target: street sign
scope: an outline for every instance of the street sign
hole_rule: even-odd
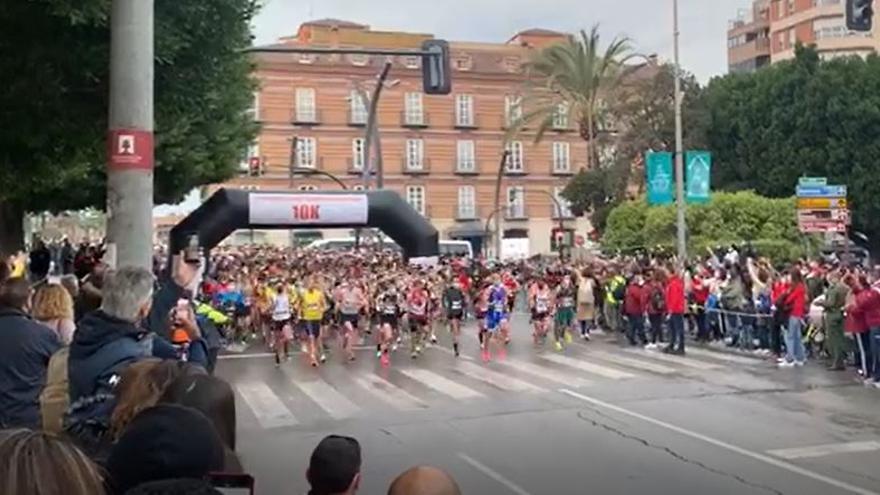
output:
[[[826,185],[824,186],[798,186],[796,189],[796,195],[800,198],[845,198],[847,195],[847,186],[837,185]]]
[[[819,209],[846,209],[848,205],[846,198],[797,198],[797,208],[802,210]]]
[[[806,209],[797,211],[798,221],[834,221],[847,222],[850,216],[848,210],[838,209]]]
[[[115,129],[109,131],[107,140],[109,161],[108,168],[112,170],[152,170],[154,166],[154,143],[152,131],[133,129]]]
[[[798,224],[800,232],[809,233],[820,233],[837,232],[842,233],[846,232],[847,228],[846,222],[834,221],[799,221]]]
[[[703,151],[689,151],[685,153],[686,167],[686,201],[689,203],[707,203],[710,199],[711,167],[712,160],[711,153]]]
[[[798,185],[807,187],[812,186],[827,186],[827,178],[823,177],[801,177],[799,180]]]
[[[672,203],[674,198],[674,193],[673,189],[674,181],[672,161],[672,153],[666,152],[647,152],[645,159],[646,167],[647,200],[650,205],[664,205]]]

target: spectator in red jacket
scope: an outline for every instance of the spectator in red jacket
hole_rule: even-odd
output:
[[[791,284],[785,300],[786,305],[790,308],[787,326],[785,332],[786,355],[783,361],[778,364],[782,368],[801,366],[806,362],[805,350],[802,339],[802,330],[804,323],[804,317],[806,313],[806,304],[807,290],[800,270],[796,266],[790,270]]]
[[[669,340],[669,344],[663,352],[682,355],[685,355],[684,327],[684,317],[686,306],[684,283],[681,273],[677,268],[670,267],[666,285],[666,306],[669,317],[670,336]]]
[[[631,278],[626,289],[623,308],[628,324],[628,339],[631,345],[645,345],[647,341],[644,329],[644,319],[647,301],[647,292],[642,275],[638,273]]]
[[[859,362],[859,372],[864,379],[868,376],[868,370],[870,351],[869,328],[866,322],[863,307],[867,298],[872,296],[866,291],[867,285],[867,280],[862,281],[854,275],[849,275],[843,280],[851,288],[851,294],[846,309],[845,332],[851,334],[856,342],[858,350]]]
[[[867,331],[859,335],[859,344],[864,356],[862,370],[866,382],[880,388],[880,282],[875,282],[873,286],[868,285],[867,280],[862,280],[864,289],[856,296],[856,311],[862,314]]]
[[[691,286],[691,292],[695,308],[694,313],[697,329],[697,341],[702,342],[708,342],[710,339],[708,322],[706,316],[705,308],[710,292],[710,287],[706,280],[709,275],[705,269],[701,269],[692,277]]]
[[[646,287],[646,309],[650,326],[650,342],[645,348],[654,349],[658,347],[658,341],[661,345],[664,341],[663,336],[663,323],[665,319],[666,313],[665,282],[665,273],[661,270],[655,270],[650,272],[651,278]]]

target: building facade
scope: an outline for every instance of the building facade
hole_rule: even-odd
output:
[[[562,221],[580,235],[586,235],[589,225],[585,219],[574,219],[559,194],[573,174],[586,165],[586,145],[565,112],[560,112],[551,130],[536,144],[534,133],[527,131],[505,146],[508,124],[519,115],[524,79],[522,65],[534,50],[565,39],[565,34],[536,29],[518,33],[505,43],[450,42],[453,89],[449,96],[423,95],[420,57],[275,53],[256,53],[255,60],[259,91],[255,95],[254,118],[261,123],[261,132],[242,163],[242,175],[224,186],[264,190],[333,190],[341,187],[327,177],[302,173],[290,174],[291,166],[326,172],[340,179],[350,189],[362,189],[367,109],[363,96],[372,91],[376,77],[387,60],[392,66],[377,112],[384,172],[384,186],[396,191],[434,224],[443,238],[470,239],[479,249],[488,217],[501,216],[505,238],[519,238],[530,254],[550,253],[551,229]],[[363,25],[334,19],[303,23],[295,36],[280,39],[276,47],[354,47],[402,50],[418,48],[431,34],[377,31]],[[501,178],[501,211],[495,213],[495,190],[501,157],[505,147],[510,153]],[[257,233],[257,240],[286,242],[289,233]],[[258,177],[249,172],[254,164],[262,166]],[[237,234],[245,241],[255,237],[249,232]],[[305,235],[340,235],[314,232]]]
[[[845,0],[754,0],[750,10],[740,13],[737,19],[732,21],[728,33],[728,50],[729,72],[753,70],[763,65],[793,58],[795,45],[799,42],[806,45],[814,45],[823,59],[852,55],[865,56],[878,50],[878,39],[876,31],[866,33],[849,31],[846,27],[845,16]]]

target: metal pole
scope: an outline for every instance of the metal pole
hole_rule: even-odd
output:
[[[372,142],[377,132],[377,114],[378,104],[385,81],[392,66],[391,62],[386,62],[378,77],[377,82],[370,100],[370,105],[364,143],[365,165],[363,168],[363,178],[365,189],[369,189],[370,176],[373,169],[371,165],[372,164],[370,151]],[[382,188],[382,171],[377,171],[377,187]]]
[[[497,211],[501,208],[500,204],[501,188],[501,184],[504,171],[508,157],[509,151],[505,150],[502,154],[497,173],[495,192],[495,210]],[[500,260],[502,240],[501,239],[501,219],[498,215],[495,220],[494,229],[496,254],[496,258]]]
[[[293,136],[290,140],[291,144],[289,162],[289,188],[293,189],[295,181],[294,174],[295,176],[296,160],[296,152],[298,144],[298,136]]]
[[[152,235],[153,179],[153,134],[154,35],[153,28],[154,0],[113,0],[111,14],[110,85],[108,129],[109,149],[107,179],[107,234],[111,259],[115,258],[117,266],[129,265],[152,269],[153,241]],[[114,156],[123,150],[141,156],[140,166],[126,166],[115,162]]]
[[[674,34],[674,65],[675,74],[674,83],[675,115],[675,172],[676,178],[677,242],[679,263],[685,263],[687,257],[685,204],[684,189],[684,171],[682,115],[681,75],[679,49],[679,40],[680,34],[679,29],[678,0],[673,0]]]

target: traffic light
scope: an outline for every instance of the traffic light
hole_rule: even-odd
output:
[[[451,91],[451,76],[449,54],[449,46],[447,42],[443,40],[430,39],[423,42],[422,47],[422,52],[431,52],[422,56],[422,66],[423,90],[425,94],[436,95],[448,95]]]
[[[260,157],[256,156],[249,157],[249,175],[253,177],[258,177],[262,175],[262,161]]]
[[[847,0],[846,5],[846,24],[848,29],[854,31],[872,31],[873,7],[873,0]]]

